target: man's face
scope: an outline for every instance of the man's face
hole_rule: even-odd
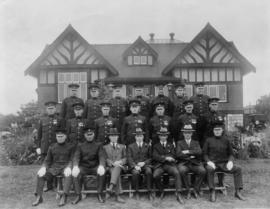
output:
[[[110,142],[113,143],[117,143],[119,136],[117,135],[109,135]]]
[[[136,88],[135,91],[135,96],[143,96],[143,88]]]
[[[54,106],[47,106],[46,109],[46,111],[48,115],[52,115],[55,114],[56,110],[56,107]]]
[[[140,107],[139,105],[131,105],[130,108],[131,113],[134,114],[138,114]]]
[[[192,113],[193,109],[193,104],[189,104],[185,106],[185,109],[186,113]]]
[[[70,95],[73,96],[77,96],[78,90],[78,88],[70,88]]]
[[[192,132],[187,131],[183,132],[183,133],[185,140],[190,140],[192,136]]]
[[[65,142],[67,136],[66,135],[66,134],[59,132],[60,133],[56,133],[56,139],[59,144],[61,144]]]
[[[103,115],[104,116],[108,116],[110,111],[110,107],[108,106],[102,106],[101,110]]]
[[[223,128],[221,127],[215,127],[213,130],[215,136],[218,137],[222,136],[223,132]]]
[[[166,134],[160,134],[162,135],[158,135],[161,143],[166,142],[168,137],[168,135]]]
[[[86,132],[85,131],[84,136],[87,142],[88,141],[90,142],[94,140],[94,136],[95,136],[94,132]]]
[[[99,96],[99,89],[97,88],[91,88],[90,93],[91,97],[94,97],[95,98]]]
[[[158,86],[158,95],[164,95],[164,88],[160,86],[159,88]]]
[[[136,142],[138,143],[142,143],[144,138],[144,135],[142,134],[136,134],[135,137]]]
[[[184,96],[184,88],[178,87],[175,91],[176,95],[179,97]]]
[[[213,102],[209,104],[209,107],[211,111],[217,111],[218,109],[218,103],[217,102]]]
[[[204,86],[198,86],[196,89],[197,94],[202,95],[204,94]]]
[[[81,117],[83,113],[83,109],[82,108],[80,109],[74,109],[75,116],[77,117]]]
[[[164,114],[165,109],[164,108],[163,106],[160,106],[156,108],[156,114],[159,116],[163,116]]]

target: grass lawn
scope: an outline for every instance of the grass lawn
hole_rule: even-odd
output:
[[[243,195],[248,199],[245,201],[238,200],[233,197],[234,191],[233,189],[232,176],[226,176],[226,184],[230,185],[227,197],[221,194],[217,194],[217,203],[212,203],[208,201],[208,193],[205,193],[202,198],[187,200],[183,206],[177,203],[173,195],[166,195],[162,202],[157,201],[157,200],[151,203],[143,196],[140,201],[136,201],[125,196],[123,197],[127,200],[126,204],[119,204],[110,199],[104,204],[99,204],[95,196],[88,197],[76,206],[71,205],[69,197],[67,205],[63,208],[76,208],[80,209],[85,208],[113,208],[118,209],[123,208],[136,209],[141,208],[145,209],[156,208],[182,208],[189,209],[228,208],[270,208],[270,160],[254,159],[247,161],[238,161],[237,164],[241,165],[243,169],[244,187]],[[22,209],[32,208],[31,203],[34,199],[33,193],[35,188],[36,180],[36,173],[39,167],[40,166],[16,166],[10,167],[4,166],[0,166],[0,208],[3,209],[7,208]],[[44,193],[44,203],[35,208],[44,208],[46,209],[57,208],[57,204],[54,192]]]

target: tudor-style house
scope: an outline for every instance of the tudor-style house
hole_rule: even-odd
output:
[[[143,84],[146,96],[150,95],[155,96],[156,92],[155,85],[159,83],[168,84],[173,84],[177,82],[185,82],[187,95],[190,96],[194,94],[193,84],[200,81],[206,82],[205,91],[210,97],[220,97],[220,109],[227,115],[227,126],[229,130],[233,129],[235,122],[243,124],[243,76],[250,72],[255,72],[255,67],[244,57],[239,52],[233,42],[228,41],[208,23],[191,42],[183,42],[175,39],[174,33],[170,33],[170,38],[166,39],[156,39],[151,32],[149,40],[144,40],[141,36],[136,39],[134,43],[122,44],[93,44],[85,39],[70,25],[66,28],[52,44],[46,46],[39,57],[27,68],[24,75],[30,75],[37,78],[37,87],[38,101],[41,106],[46,100],[54,100],[60,102],[68,95],[67,86],[70,83],[78,83],[80,86],[79,96],[85,100],[89,95],[87,86],[97,80],[101,80],[103,84],[123,84],[122,89],[122,95],[125,97],[133,95],[133,86],[138,83]],[[167,85],[167,93],[172,93],[171,85]]]

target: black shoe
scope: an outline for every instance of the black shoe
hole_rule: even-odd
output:
[[[160,197],[159,195],[160,200],[164,199],[165,194],[163,190],[161,193],[160,191]]]
[[[53,187],[46,187],[48,188],[44,188],[43,191],[43,192],[47,192],[53,190]]]
[[[114,192],[113,191],[114,185],[112,184],[110,184],[109,189],[108,187],[107,191],[111,196]]]
[[[239,199],[240,200],[245,201],[246,200],[242,195],[240,191],[241,190],[236,190],[235,195],[235,197]]]
[[[181,204],[185,204],[184,203],[183,199],[180,193],[177,193],[176,196],[177,201]]]
[[[216,201],[216,197],[215,190],[212,190],[210,193],[210,200],[211,202],[215,202]]]
[[[148,198],[151,202],[152,201],[154,200],[154,196],[152,192],[149,192],[148,194]]]
[[[82,200],[82,197],[80,193],[79,195],[77,195],[75,199],[70,203],[75,204],[76,204]]]
[[[37,195],[36,199],[32,204],[32,206],[36,206],[43,202],[43,200],[42,196],[38,195]]]
[[[65,205],[67,200],[67,196],[68,195],[64,194],[60,197],[60,200],[58,206],[61,207]]]
[[[194,189],[193,194],[194,198],[197,199],[199,195],[199,193],[195,190]]]
[[[125,203],[125,200],[123,199],[118,195],[116,195],[116,201],[119,203]]]
[[[102,194],[99,193],[97,196],[98,197],[98,201],[101,203],[105,203],[105,199],[103,198]]]
[[[190,199],[191,199],[191,192],[192,191],[188,190],[187,197],[185,198]]]

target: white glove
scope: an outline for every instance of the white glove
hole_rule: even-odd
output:
[[[141,171],[141,167],[136,165],[134,168],[136,169],[134,170]]]
[[[79,167],[78,166],[74,166],[72,170],[72,175],[73,177],[77,177],[79,175],[80,171]]]
[[[143,167],[145,164],[145,162],[140,162],[137,164],[139,167]]]
[[[103,176],[105,174],[105,170],[104,166],[100,165],[99,166],[97,170],[97,174],[101,176]]]
[[[70,176],[72,172],[70,167],[66,167],[68,168],[65,168],[64,173],[65,178],[66,177]]]
[[[232,161],[228,161],[227,165],[226,166],[228,170],[231,170],[233,167],[233,162]]]
[[[38,172],[37,175],[40,177],[44,176],[46,172],[46,167],[41,167]]]
[[[37,147],[36,152],[39,156],[41,154],[41,150],[42,149],[38,148]]]
[[[207,164],[208,165],[214,169],[216,169],[216,168],[215,164],[211,161],[208,161]]]

